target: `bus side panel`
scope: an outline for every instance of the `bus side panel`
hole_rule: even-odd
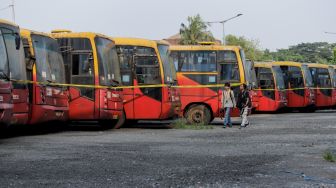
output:
[[[305,101],[305,97],[297,94],[293,91],[292,90],[288,90],[287,92],[288,106],[288,107],[293,108],[303,107],[307,106]]]
[[[134,91],[134,115],[135,119],[159,119],[161,115],[162,107],[162,100],[157,100],[149,96],[151,94],[155,94],[158,90],[162,90],[162,88],[146,88],[142,90],[139,88],[135,88]],[[158,93],[158,95],[162,96],[162,93]]]
[[[277,109],[277,105],[276,101],[267,97],[262,95],[260,91],[259,96],[259,104],[257,109],[255,110],[258,111],[263,111],[267,112],[276,111]]]
[[[0,123],[7,124],[7,125],[10,124],[11,117],[13,109],[12,99],[11,92],[11,85],[9,82],[1,81],[0,82]]]
[[[15,124],[25,124],[27,123],[29,118],[29,114],[28,93],[28,89],[13,89],[13,96],[12,94],[13,100],[13,116],[12,123]]]
[[[336,88],[334,88],[333,91],[332,103],[335,108],[336,106]]]
[[[215,116],[219,114],[219,107],[220,99],[218,93],[218,88],[215,88],[215,90],[213,90],[209,88],[198,88],[196,87],[203,84],[195,81],[180,73],[178,73],[178,86],[182,86],[180,89],[181,109],[185,114],[186,112],[186,108],[189,104],[194,103],[201,103],[209,105],[211,109]],[[195,86],[195,88],[191,87],[185,88],[183,88],[183,86]]]
[[[163,91],[162,94],[162,112],[160,118],[163,119],[167,119],[174,116],[174,108],[172,102],[172,93],[171,89],[167,87],[163,87],[162,90]]]
[[[127,88],[123,89],[123,100],[124,110],[126,115],[126,119],[135,119],[134,114],[134,89],[130,89]]]
[[[326,89],[325,88],[324,92],[320,89],[316,89],[316,106],[319,107],[325,107],[332,106],[332,97],[330,96],[325,95],[325,92],[333,92]]]
[[[80,96],[80,92],[77,88],[71,87],[70,88],[70,93],[71,99],[69,105],[69,116],[70,120],[93,120],[95,119],[94,112],[95,105],[94,101],[86,97]]]

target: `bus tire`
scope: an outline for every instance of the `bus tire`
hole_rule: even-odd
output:
[[[187,113],[186,111],[185,117],[187,121],[188,124],[198,124],[209,125],[209,124],[211,120],[211,113],[209,109],[204,105],[193,105],[189,107]]]

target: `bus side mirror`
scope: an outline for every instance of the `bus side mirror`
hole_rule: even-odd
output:
[[[17,33],[15,33],[15,38],[16,50],[19,50],[21,46],[21,39],[19,34]]]

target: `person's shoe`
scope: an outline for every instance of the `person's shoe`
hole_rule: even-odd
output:
[[[233,124],[229,125],[229,129],[230,128],[234,127],[231,125]]]
[[[227,126],[223,126],[224,130],[226,127]]]
[[[245,127],[247,127],[251,124],[249,122],[245,124]]]

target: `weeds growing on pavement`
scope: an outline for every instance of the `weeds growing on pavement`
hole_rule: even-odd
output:
[[[180,119],[178,119],[172,123],[172,128],[177,129],[185,129],[198,130],[202,130],[213,129],[213,126],[212,125],[198,124],[188,124],[186,119],[182,118]]]
[[[336,162],[336,155],[331,152],[331,151],[328,150],[324,152],[323,157],[326,161],[331,162]]]

